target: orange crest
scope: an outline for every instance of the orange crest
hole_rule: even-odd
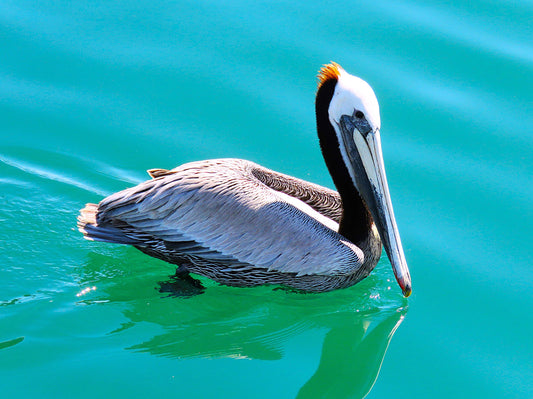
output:
[[[319,87],[323,84],[328,80],[333,79],[338,80],[339,77],[343,68],[338,64],[332,61],[328,64],[325,64],[320,70],[318,75],[319,83]]]

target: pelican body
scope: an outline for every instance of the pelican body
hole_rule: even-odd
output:
[[[200,274],[229,286],[254,286],[268,284],[278,284],[306,291],[321,292],[350,286],[367,277],[379,260],[384,245],[397,280],[405,296],[411,294],[411,281],[394,216],[381,152],[379,107],[374,92],[366,82],[345,72],[338,64],[332,63],[321,68],[315,104],[318,134],[321,150],[337,191],[270,170],[252,162],[239,159],[217,159],[188,163],[171,170],[155,169],[148,171],[152,179],[103,199],[99,204],[87,204],[78,217],[78,227],[87,239],[132,245],[147,254],[179,266],[178,272]]]

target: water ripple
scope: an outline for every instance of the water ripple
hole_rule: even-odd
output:
[[[435,35],[444,35],[448,40],[452,39],[471,48],[506,56],[514,60],[525,62],[531,66],[533,65],[533,47],[531,43],[531,24],[524,25],[526,31],[515,28],[515,32],[508,32],[506,25],[500,24],[503,29],[494,30],[494,24],[479,15],[470,15],[466,19],[463,10],[456,9],[453,13],[443,7],[431,6],[411,1],[407,2],[395,1],[384,1],[379,3],[382,11],[389,18],[399,19],[405,25],[423,27],[426,32]],[[532,9],[521,3],[522,12],[516,8],[515,15],[531,15]]]
[[[0,162],[35,176],[45,179],[69,185],[89,192],[98,194],[104,196],[108,194],[96,186],[92,186],[78,181],[70,177],[64,175],[56,171],[51,170],[44,166],[32,164],[31,162],[19,160],[4,155],[0,155]]]

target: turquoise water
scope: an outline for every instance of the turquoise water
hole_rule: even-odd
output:
[[[383,1],[361,2],[197,2],[99,1],[88,2],[16,0],[0,2],[0,384],[3,398],[193,397],[322,398],[388,398],[533,398],[532,284],[533,168],[533,2],[525,0],[510,2]],[[374,86],[381,108],[383,150],[394,207],[413,280],[413,295],[405,300],[395,282],[388,260],[384,256],[371,276],[352,288],[319,295],[293,293],[266,287],[243,289],[224,287],[204,278],[205,293],[181,299],[171,295],[173,267],[130,248],[84,241],[74,226],[78,210],[85,204],[146,179],[145,169],[173,167],[188,161],[221,157],[245,158],[282,172],[333,187],[318,148],[314,122],[315,75],[320,66],[333,59]]]

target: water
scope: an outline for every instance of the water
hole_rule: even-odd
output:
[[[533,5],[530,1],[500,2],[393,1],[353,2],[189,2],[34,2],[19,0],[0,2],[0,271],[0,385],[5,398],[171,397],[360,398],[410,397],[415,398],[533,398],[531,230],[533,223],[533,152]],[[393,202],[413,280],[413,296],[403,299],[385,256],[367,280],[349,289],[318,295],[306,295],[265,287],[246,289],[224,287],[204,278],[205,293],[180,299],[170,295],[173,267],[126,247],[84,241],[74,226],[78,208],[148,178],[144,170],[156,167],[170,168],[187,161],[220,157],[244,157],[276,170],[332,187],[316,140],[313,103],[317,68],[332,59],[372,84],[380,101],[384,155]]]

